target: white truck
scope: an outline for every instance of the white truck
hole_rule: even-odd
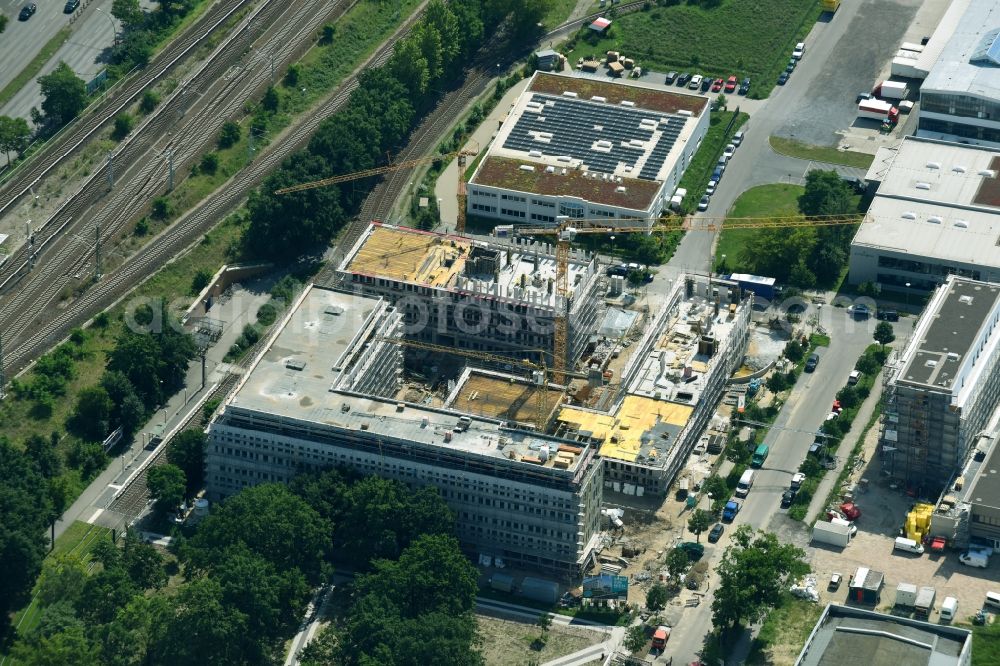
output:
[[[890,71],[891,75],[900,77],[918,79],[923,80],[928,74],[927,69],[922,69],[918,66],[919,60],[907,57],[895,57],[892,61]]]
[[[817,521],[813,528],[812,541],[815,542],[829,544],[843,548],[849,544],[851,536],[851,526],[823,521]]]
[[[914,605],[915,613],[919,616],[928,617],[933,609],[936,592],[935,587],[926,586],[922,586],[919,591]]]
[[[909,92],[907,85],[903,82],[888,80],[882,82],[875,87],[873,94],[880,99],[893,100],[902,100],[906,98]]]
[[[888,102],[880,100],[870,99],[859,102],[858,107],[858,117],[863,118],[883,121],[887,119],[893,123],[898,122],[899,114],[899,109]]]
[[[902,582],[897,585],[895,600],[895,605],[907,608],[911,608],[915,606],[918,594],[918,588],[912,584]]]

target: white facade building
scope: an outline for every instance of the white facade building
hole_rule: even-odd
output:
[[[540,225],[555,223],[556,218],[633,220],[648,223],[663,213],[709,126],[709,99],[650,84],[615,82],[538,72],[514,105],[468,185],[467,213],[502,223]]]

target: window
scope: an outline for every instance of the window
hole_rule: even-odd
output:
[[[473,210],[485,212],[490,213],[496,213],[496,207],[483,204],[473,203],[472,208]]]
[[[510,217],[525,218],[526,215],[524,211],[513,210],[511,209],[501,208],[501,213],[502,215]]]
[[[516,202],[526,202],[526,197],[509,194],[502,194],[500,199],[504,200]]]
[[[532,213],[530,217],[533,220],[544,222],[554,222],[555,216]]]

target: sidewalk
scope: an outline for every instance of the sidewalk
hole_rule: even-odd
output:
[[[875,382],[869,395],[865,400],[855,417],[850,430],[841,442],[836,452],[836,467],[826,473],[820,483],[811,501],[804,523],[809,526],[824,508],[828,497],[845,465],[850,461],[851,453],[880,400],[882,395],[882,370],[875,377]]]

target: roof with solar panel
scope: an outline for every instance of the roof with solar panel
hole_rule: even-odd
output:
[[[515,103],[471,183],[540,194],[577,196],[594,202],[630,208],[645,209],[669,174],[677,167],[677,162],[701,115],[708,112],[709,99],[650,86],[543,73],[538,73]]]

